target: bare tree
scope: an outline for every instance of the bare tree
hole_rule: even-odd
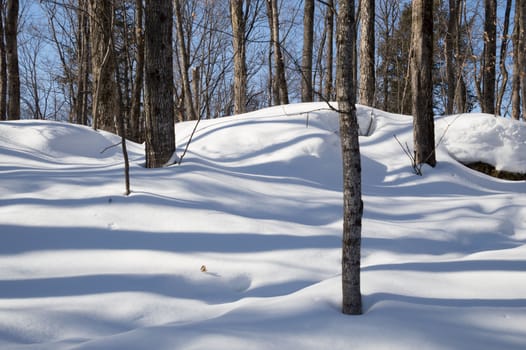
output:
[[[4,23],[5,19],[3,10],[5,5],[4,0],[0,0],[0,120],[3,120],[7,119],[7,55],[4,37],[5,37]]]
[[[342,312],[346,314],[362,314],[362,307],[360,284],[361,225],[363,209],[363,204],[361,196],[361,170],[358,134],[358,126],[355,105],[356,93],[352,68],[353,59],[356,51],[354,13],[354,0],[338,0],[337,31],[336,85],[338,106],[340,118],[340,132],[343,166],[343,192],[344,198],[343,209],[342,268],[342,288],[343,298]]]
[[[151,168],[162,167],[167,163],[175,152],[174,103],[173,74],[172,32],[173,20],[173,7],[172,0],[145,0],[145,86],[144,93],[146,124],[146,167]]]
[[[486,113],[495,114],[495,97],[496,75],[496,36],[497,38],[496,23],[497,7],[496,0],[484,0],[485,15],[484,24],[484,51],[482,69],[482,91],[481,102],[482,112]]]
[[[315,7],[314,6],[314,0],[304,0],[304,7],[303,30],[303,43],[301,75],[301,90],[302,102],[313,102],[313,81],[312,77],[313,69],[312,70],[313,62],[314,18]]]
[[[506,0],[506,6],[504,16],[503,32],[501,38],[500,52],[499,59],[499,64],[500,74],[502,78],[500,85],[497,91],[495,112],[500,115],[501,113],[502,105],[505,93],[506,93],[509,76],[506,63],[507,51],[508,44],[509,40],[509,29],[512,0]]]
[[[360,0],[361,6],[360,18],[361,18],[360,52],[360,76],[359,103],[369,106],[374,106],[375,88],[375,12],[376,0]]]
[[[92,110],[93,126],[96,129],[100,129],[115,133],[117,133],[117,121],[115,113],[114,103],[118,100],[115,95],[117,92],[115,52],[112,38],[114,27],[114,9],[112,1],[89,0],[88,7],[91,40],[90,40],[93,80],[92,84],[93,102]]]
[[[266,0],[267,8],[267,14],[269,22],[271,37],[271,44],[274,55],[275,72],[274,83],[274,90],[275,96],[279,99],[274,101],[275,104],[289,104],[287,81],[285,75],[285,68],[280,39],[279,11],[277,3],[277,0]]]
[[[20,119],[20,81],[18,55],[18,26],[19,4],[19,0],[7,0],[7,13],[5,25],[5,38],[6,46],[7,68],[7,73],[8,83],[7,81],[8,93],[7,118],[10,120],[16,120]]]
[[[195,110],[193,101],[189,75],[190,65],[189,51],[187,47],[187,42],[185,38],[183,26],[183,16],[181,8],[181,0],[174,0],[176,23],[177,40],[180,66],[183,90],[183,98],[185,115],[185,119],[190,120],[194,120],[199,119]]]
[[[328,101],[332,100],[333,95],[334,91],[333,86],[333,44],[334,22],[334,15],[335,11],[334,4],[334,0],[328,0],[325,18],[325,31],[327,35],[326,60],[326,71],[323,96]]]
[[[411,69],[412,105],[413,121],[414,130],[413,132],[414,140],[415,164],[421,164],[427,163],[432,166],[436,166],[434,128],[433,95],[432,69],[433,65],[433,0],[413,0],[412,5],[412,14]]]
[[[232,42],[234,54],[234,114],[240,114],[246,112],[247,100],[247,78],[246,55],[246,18],[243,8],[245,1],[241,0],[230,0],[230,9],[232,29]],[[245,3],[249,4],[250,0]]]
[[[143,90],[144,72],[144,42],[143,19],[143,0],[135,0],[135,31],[134,36],[136,48],[136,59],[135,79],[133,83],[133,86],[131,102],[129,137],[133,140],[140,142],[144,141],[143,126],[141,115],[141,94]]]

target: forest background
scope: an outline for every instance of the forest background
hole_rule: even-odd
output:
[[[174,89],[176,116],[179,121],[201,118],[215,118],[289,102],[334,100],[335,58],[335,19],[331,1],[314,1],[311,68],[306,71],[304,63],[305,6],[303,0],[287,1],[270,1],[264,0],[242,1],[246,50],[247,83],[246,98],[241,109],[235,111],[233,33],[229,0],[190,0],[178,1],[180,12],[175,11],[174,28]],[[434,11],[433,104],[436,115],[480,111],[521,120],[525,97],[517,109],[512,105],[514,86],[525,79],[518,62],[523,51],[520,9],[523,1],[453,0],[436,0]],[[5,95],[6,107],[0,102],[0,119],[42,119],[61,120],[93,126],[93,50],[95,39],[89,23],[89,0],[40,1],[23,0],[19,2],[17,28],[17,48],[20,85],[20,116],[8,112],[9,100],[16,99],[5,85],[0,83],[0,99]],[[411,114],[411,91],[409,69],[411,33],[411,1],[377,0],[374,7],[374,97],[370,105],[390,112]],[[102,10],[110,9],[113,46],[115,55],[115,80],[118,86],[118,102],[124,118],[127,137],[139,142],[143,141],[142,80],[137,74],[144,63],[140,53],[143,33],[142,0],[115,0],[100,2]],[[2,34],[0,71],[5,83],[9,79],[9,25],[11,1],[2,1]],[[277,4],[278,36],[272,37],[271,5]],[[488,32],[487,6],[493,4],[495,33]],[[285,79],[280,81],[277,74],[278,68],[275,52],[281,50]],[[363,88],[360,83],[360,55],[357,51],[354,66],[358,92]],[[361,43],[361,2],[356,0],[357,21],[356,36]],[[302,93],[302,82],[308,78],[312,89],[310,94]],[[496,79],[493,88],[486,80],[488,71]],[[492,41],[494,56],[488,59],[487,46]],[[102,123],[99,128],[115,131],[116,127]],[[284,83],[286,99],[279,96],[279,89]],[[451,26],[456,25],[458,35],[452,36]],[[489,84],[492,97],[485,90]]]

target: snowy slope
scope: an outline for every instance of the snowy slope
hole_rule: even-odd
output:
[[[437,120],[438,167],[425,167],[422,178],[413,174],[410,163],[393,136],[412,144],[412,118],[358,107],[362,134],[361,143],[365,210],[363,227],[362,276],[364,316],[351,317],[340,314],[341,172],[337,115],[322,104],[300,104],[270,108],[244,115],[201,122],[183,164],[159,169],[145,169],[142,145],[130,144],[132,196],[124,197],[122,161],[117,136],[83,127],[49,122],[0,122],[0,349],[478,349],[525,349],[526,341],[526,183],[494,179],[464,167],[458,161],[483,160],[505,170],[526,172],[526,129],[523,124],[479,114],[444,117]],[[178,150],[183,149],[194,123],[177,124]]]

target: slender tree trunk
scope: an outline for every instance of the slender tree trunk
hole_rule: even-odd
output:
[[[411,63],[412,111],[413,115],[414,133],[414,148],[416,165],[426,163],[432,166],[436,166],[434,127],[432,67],[433,65],[433,0],[413,0],[412,5],[412,50]]]
[[[173,71],[172,29],[173,23],[173,7],[172,0],[145,0],[145,85],[144,91],[146,126],[146,167],[151,168],[163,167],[170,159],[175,151],[175,147]]]
[[[7,82],[8,92],[7,116],[9,120],[16,120],[20,119],[20,81],[18,55],[18,41],[17,36],[18,26],[19,0],[7,0],[7,13],[5,29],[6,43],[7,71],[8,83]]]
[[[79,71],[77,77],[77,88],[76,95],[74,98],[74,107],[73,115],[75,118],[74,122],[83,125],[88,125],[88,94],[90,90],[89,85],[89,40],[89,19],[87,15],[87,0],[80,0],[78,5],[77,14],[78,25],[77,36],[77,63],[79,67]]]
[[[277,0],[267,0],[267,9],[269,20],[271,23],[271,42],[274,54],[275,72],[275,89],[279,94],[279,99],[278,104],[289,104],[288,93],[288,89],[285,74],[285,67],[281,47],[279,31],[279,13],[277,4]]]
[[[334,39],[333,35],[334,31],[334,15],[335,11],[334,6],[334,0],[327,0],[327,9],[325,21],[326,21],[326,28],[325,30],[327,35],[326,62],[326,71],[323,97],[328,101],[332,101],[334,92],[333,83],[333,43]]]
[[[515,4],[514,27],[512,38],[513,46],[513,62],[512,85],[512,97],[511,101],[512,107],[512,118],[519,121],[521,114],[521,99],[520,94],[521,84],[520,73],[521,69],[520,65],[521,57],[521,42],[520,38],[521,28],[520,7],[522,0],[516,0]]]
[[[243,12],[243,0],[230,0],[230,7],[232,30],[233,34],[232,39],[234,54],[234,114],[246,113],[247,97],[247,78],[246,55],[246,45],[245,41],[246,29],[246,24],[245,15]]]
[[[363,208],[361,196],[361,169],[357,122],[355,104],[356,94],[352,69],[352,64],[355,52],[354,0],[338,0],[339,5],[337,20],[337,59],[336,66],[337,70],[336,77],[338,108],[340,112],[340,132],[343,166],[343,192],[344,198],[343,211],[342,264],[342,312],[346,314],[362,314],[362,306],[360,284],[360,271],[361,227]]]
[[[313,83],[312,78],[313,68],[312,70],[313,62],[313,49],[314,27],[314,13],[315,9],[314,4],[314,0],[304,0],[303,38],[302,64],[301,77],[301,86],[302,102],[313,102]]]
[[[117,99],[115,95],[116,91],[116,73],[115,54],[111,36],[113,32],[114,16],[114,10],[111,1],[89,0],[89,8],[91,44],[91,57],[93,77],[92,89],[93,91],[93,101],[92,105],[93,115],[93,127],[114,133],[118,133],[114,104]]]
[[[484,32],[484,55],[482,69],[483,70],[482,74],[483,78],[482,83],[482,112],[484,113],[495,114],[495,97],[496,75],[496,7],[497,9],[496,0],[484,0],[485,11]]]
[[[457,16],[456,32],[455,51],[455,59],[456,75],[454,101],[454,106],[456,106],[456,113],[463,113],[467,112],[467,104],[466,87],[463,73],[465,61],[465,54],[462,48],[462,42],[459,30],[462,26],[462,14],[464,10],[465,2],[464,0],[457,0],[457,10],[456,8]],[[455,112],[455,107],[452,111]]]
[[[143,89],[144,73],[144,43],[143,20],[143,0],[135,0],[135,33],[136,55],[136,69],[135,78],[133,83],[130,118],[130,128],[129,137],[133,140],[141,143],[144,141],[143,126],[141,115],[141,98]]]
[[[454,114],[454,110],[456,79],[455,75],[456,71],[455,49],[458,35],[458,0],[449,0],[449,14],[445,44],[446,48],[446,70],[447,92],[446,108],[445,113],[448,115]]]
[[[526,121],[526,0],[517,0],[520,4],[519,15],[520,19],[519,46],[519,58],[520,62],[519,64],[520,70],[519,74],[520,80],[520,84],[522,107],[522,120]]]
[[[5,38],[4,26],[3,24],[5,19],[4,16],[4,11],[0,11],[0,120],[7,120],[7,80],[8,82],[7,73],[7,56],[5,42],[4,38]],[[0,0],[0,9],[3,9],[5,5],[4,0]]]
[[[189,53],[186,46],[186,41],[184,36],[183,23],[183,17],[181,9],[181,0],[174,0],[175,7],[176,25],[178,48],[181,66],[181,73],[183,88],[183,92],[186,117],[187,120],[197,120],[197,115],[195,111],[190,83],[189,72],[190,66]]]
[[[361,25],[360,48],[360,84],[359,103],[368,106],[374,106],[375,90],[375,6],[375,0],[361,0]]]
[[[501,42],[499,62],[500,71],[502,78],[501,84],[496,98],[496,108],[495,112],[501,116],[502,111],[501,111],[504,95],[507,89],[508,78],[509,76],[506,63],[507,49],[509,38],[509,28],[512,0],[507,0],[506,5],[504,17],[503,32]]]

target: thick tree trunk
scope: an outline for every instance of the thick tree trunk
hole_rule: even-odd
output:
[[[520,74],[520,55],[521,48],[520,47],[520,6],[521,0],[516,0],[515,4],[514,27],[512,36],[513,48],[513,62],[512,85],[512,96],[511,100],[512,108],[512,113],[511,115],[514,120],[519,120],[521,115],[521,106],[520,89],[521,85]]]
[[[18,55],[18,41],[17,36],[18,24],[19,0],[7,0],[7,13],[5,29],[6,43],[7,71],[8,82],[7,83],[8,96],[7,117],[10,120],[16,120],[20,119],[20,81]]]
[[[246,29],[246,25],[245,16],[243,12],[243,0],[230,0],[230,7],[232,30],[233,34],[232,39],[234,54],[234,114],[246,113],[247,97],[247,78],[246,55],[246,45],[245,41]]]
[[[413,115],[414,133],[414,148],[416,165],[426,163],[432,166],[436,166],[434,127],[432,67],[433,67],[433,0],[413,0],[412,7],[412,50],[411,63],[412,111]]]
[[[482,100],[481,102],[482,112],[491,114],[495,114],[495,97],[496,75],[496,35],[496,0],[484,0],[485,11],[484,32],[484,55],[482,69],[482,75],[483,79],[482,84]]]
[[[355,52],[354,0],[340,0],[337,19],[337,60],[336,65],[337,69],[336,78],[338,108],[340,112],[340,132],[343,166],[343,194],[344,198],[343,213],[342,260],[342,312],[346,314],[362,314],[362,307],[360,283],[361,220],[362,222],[363,205],[361,197],[361,167],[358,134],[358,126],[355,105],[356,94],[352,70],[352,64]]]
[[[301,88],[302,102],[313,102],[313,81],[312,77],[313,69],[312,70],[313,62],[313,49],[314,27],[314,0],[305,0],[304,8],[303,31],[302,69],[301,70]]]
[[[114,10],[110,1],[89,0],[89,4],[91,57],[93,78],[92,87],[93,100],[92,109],[93,127],[96,129],[102,129],[113,133],[117,133],[117,120],[115,114],[114,102],[118,100],[115,95],[116,91],[116,71],[114,47],[112,41]]]
[[[7,120],[7,64],[6,50],[4,38],[5,37],[4,26],[4,16],[3,11],[0,11],[0,120]],[[4,0],[0,0],[0,8],[4,8]]]
[[[360,84],[359,103],[368,106],[374,106],[375,88],[375,5],[375,0],[361,0],[361,25],[360,48]]]
[[[145,87],[144,91],[146,126],[146,167],[151,168],[163,167],[170,159],[175,152],[174,107],[173,76],[173,60],[172,39],[173,11],[172,0],[146,0],[145,7]]]

